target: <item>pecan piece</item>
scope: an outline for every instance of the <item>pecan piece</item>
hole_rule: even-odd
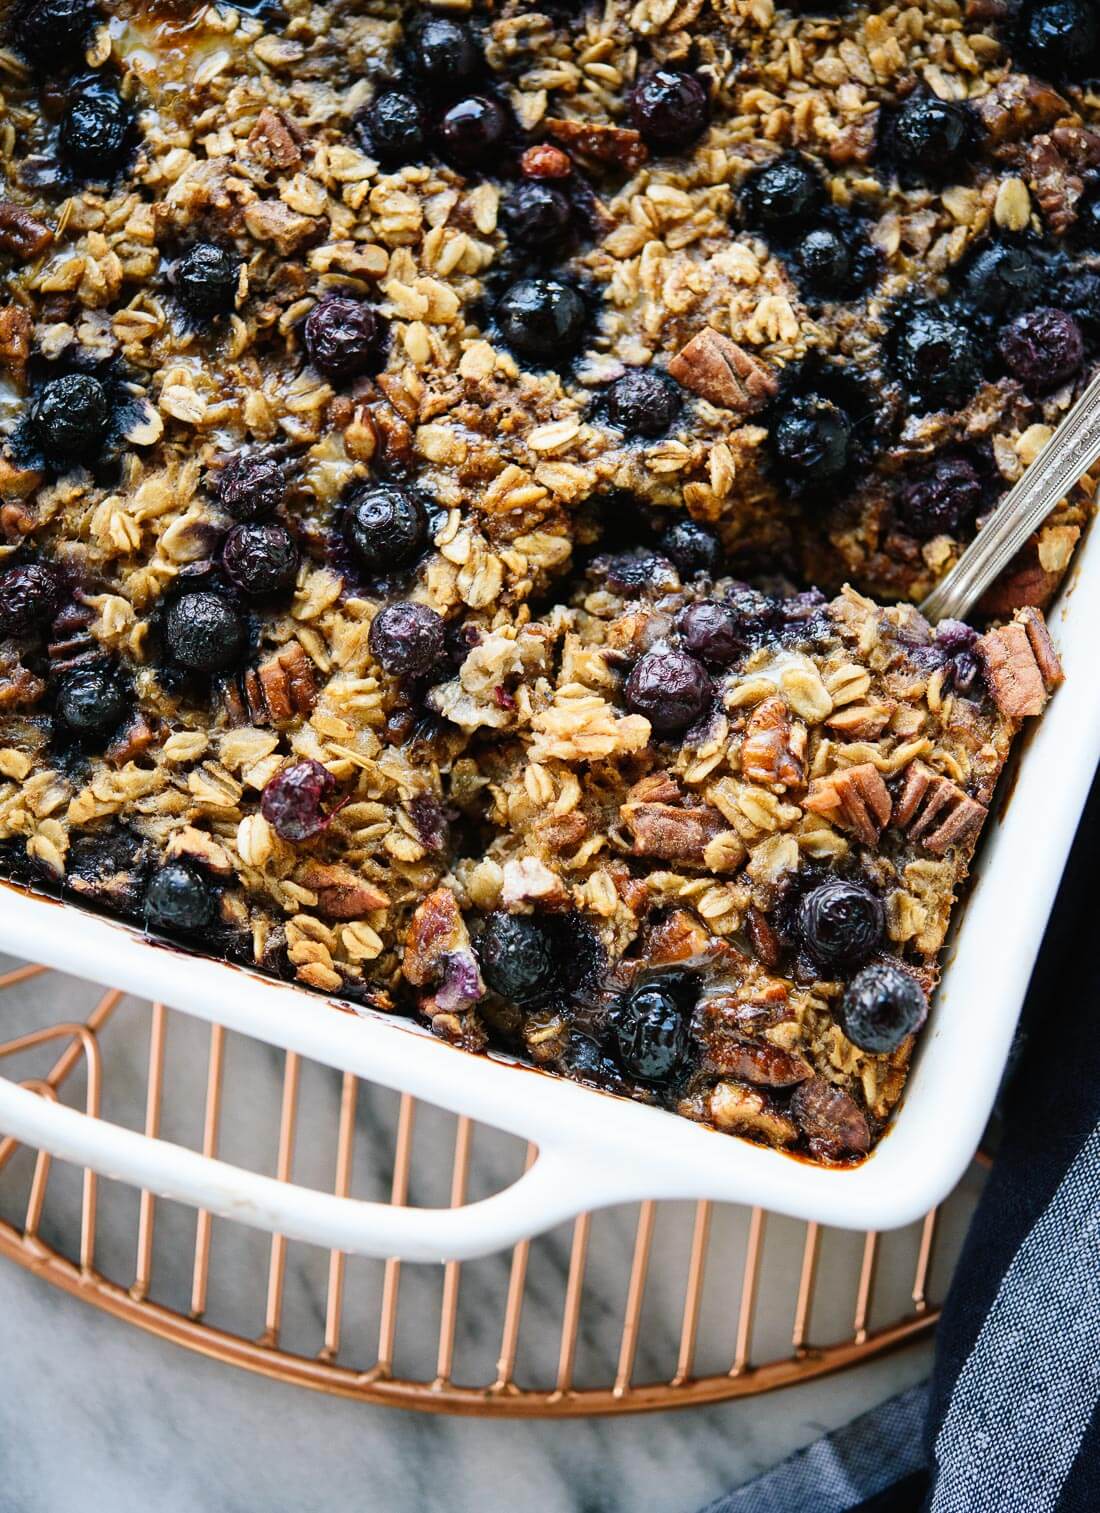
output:
[[[876,846],[883,829],[890,819],[892,804],[889,792],[881,775],[871,762],[843,769],[814,780],[804,804],[805,808],[824,817],[834,824],[853,833],[865,845]]]
[[[731,1041],[712,1048],[710,1059],[717,1071],[751,1084],[779,1088],[792,1087],[813,1077],[813,1068],[803,1057],[773,1045]]]
[[[24,207],[8,201],[0,201],[0,250],[21,262],[29,261],[46,250],[53,243],[54,235],[52,228],[36,218]]]
[[[709,1100],[709,1116],[718,1128],[761,1136],[771,1145],[788,1145],[797,1139],[798,1131],[793,1121],[769,1099],[768,1095],[756,1088],[730,1081],[721,1081],[712,1089]]]
[[[41,698],[47,688],[45,682],[33,673],[14,657],[2,656],[0,660],[0,711],[33,705]]]
[[[24,381],[32,342],[33,322],[29,312],[22,306],[11,304],[0,309],[0,362],[20,384]]]
[[[560,148],[548,143],[539,143],[526,149],[520,157],[520,169],[524,176],[537,179],[558,179],[568,177],[572,171],[572,163],[567,153]]]
[[[648,157],[648,150],[639,132],[634,130],[601,123],[592,123],[548,117],[544,124],[548,134],[571,153],[601,165],[612,166],[628,174],[635,172]]]
[[[208,833],[190,825],[185,825],[170,836],[166,848],[166,854],[170,857],[182,857],[196,862],[219,876],[228,877],[234,873],[233,861],[227,850]]]
[[[1006,143],[1015,142],[1044,130],[1072,111],[1067,101],[1047,84],[1024,74],[1010,74],[984,95],[975,99],[971,104],[985,131],[985,144],[994,148]],[[1002,4],[1004,0],[992,0],[993,5]]]
[[[385,893],[364,879],[350,867],[339,863],[326,864],[311,860],[297,873],[298,881],[318,894],[318,911],[326,917],[345,920],[357,919],[372,911],[388,908],[390,900]]]
[[[265,168],[283,170],[299,166],[302,161],[298,143],[289,125],[281,113],[271,107],[264,107],[248,137],[248,143],[255,157]]]
[[[799,1127],[808,1138],[837,1153],[864,1153],[870,1148],[871,1134],[867,1118],[851,1096],[824,1078],[816,1076],[798,1087],[793,1095],[790,1107]]]
[[[1000,711],[1012,718],[1022,718],[1039,714],[1045,706],[1049,693],[1063,681],[1061,666],[1040,612],[1031,606],[1019,612],[1011,624],[987,632],[977,643],[977,650],[983,662],[991,696]]]
[[[669,374],[687,388],[716,406],[727,408],[742,416],[750,416],[764,407],[778,392],[778,379],[766,365],[725,336],[708,326],[695,335],[668,364]]]
[[[677,783],[667,772],[661,772],[643,779],[633,787],[620,810],[621,818],[632,834],[634,854],[672,861],[703,863],[707,844],[730,827],[717,809],[705,804],[688,804]]]
[[[943,856],[951,847],[971,841],[980,832],[988,812],[986,807],[970,797],[952,781],[919,761],[914,761],[909,765],[892,821],[905,830],[909,837],[937,856]]]
[[[804,778],[804,756],[806,744],[805,727],[792,725],[788,708],[784,699],[774,696],[763,699],[754,709],[748,719],[741,749],[741,769],[746,780],[769,787],[787,788],[803,786]]]
[[[469,932],[453,894],[447,887],[439,887],[431,892],[417,908],[410,923],[405,942],[402,971],[405,977],[414,987],[426,986],[439,979],[444,958],[454,952],[470,949]]]
[[[711,937],[697,919],[686,910],[676,910],[661,922],[649,933],[643,957],[652,966],[672,965],[705,958],[711,951]]]
[[[152,722],[139,710],[107,749],[106,758],[113,766],[122,767],[164,740],[165,730],[160,721],[153,717]]]
[[[1071,162],[1049,134],[1041,133],[1030,142],[1026,156],[1026,165],[1034,195],[1047,225],[1056,236],[1063,236],[1076,221],[1078,204],[1084,192],[1084,180],[1076,165]]]
[[[234,686],[226,687],[225,696],[230,718],[239,723],[247,721],[257,725],[282,723],[296,716],[308,716],[316,704],[317,692],[314,664],[298,641],[293,639],[254,669],[249,669],[242,678],[244,701]]]

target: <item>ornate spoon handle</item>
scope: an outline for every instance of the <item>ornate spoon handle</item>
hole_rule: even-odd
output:
[[[1099,373],[1056,429],[1049,442],[1004,499],[994,515],[965,550],[957,563],[919,607],[932,623],[949,618],[963,619],[1053,508],[1100,457],[1100,377]]]

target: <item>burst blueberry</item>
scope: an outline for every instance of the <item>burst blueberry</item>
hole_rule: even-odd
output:
[[[100,450],[111,422],[111,403],[106,389],[100,380],[89,374],[69,373],[49,380],[36,394],[30,408],[30,431],[49,464],[61,468],[73,463],[92,461]]]
[[[987,313],[998,315],[1019,310],[1037,302],[1044,285],[1043,269],[1029,248],[1018,244],[994,241],[981,248],[968,267],[963,282],[964,294],[975,307]]]
[[[481,47],[470,27],[449,18],[430,14],[423,17],[412,30],[410,40],[410,58],[413,71],[424,82],[445,90],[452,90],[473,78],[479,71],[483,62]]]
[[[497,319],[505,340],[523,357],[530,359],[553,360],[569,357],[580,347],[584,334],[587,317],[584,302],[574,288],[558,280],[547,277],[520,280],[508,289],[497,306]]]
[[[55,570],[43,563],[31,562],[9,568],[0,578],[0,634],[22,637],[32,636],[46,627],[57,613],[61,598],[60,584]]]
[[[632,368],[609,386],[606,399],[607,413],[610,423],[628,436],[654,439],[666,433],[679,415],[681,408],[680,391],[673,381],[650,368]]]
[[[690,1029],[688,1017],[677,995],[657,982],[636,987],[616,1007],[611,1017],[620,1064],[630,1075],[646,1082],[659,1083],[668,1081],[684,1064],[690,1045]]]
[[[78,63],[84,55],[95,10],[93,0],[24,0],[13,8],[11,27],[12,39],[17,50],[41,71],[51,71],[59,65],[70,66]]]
[[[847,414],[831,400],[819,394],[794,396],[784,408],[772,431],[772,445],[779,469],[793,481],[808,485],[821,484],[839,476],[848,465],[851,436],[851,423]]]
[[[997,344],[998,352],[1007,371],[1031,394],[1040,395],[1050,392],[1074,376],[1081,369],[1085,353],[1083,335],[1077,322],[1067,312],[1047,307],[1039,307],[1018,317],[1000,333]]]
[[[887,1055],[898,1049],[904,1040],[919,1029],[927,1017],[928,1004],[924,991],[914,977],[897,966],[885,962],[868,965],[848,984],[840,1003],[838,1017],[842,1029],[852,1043],[873,1055]]]
[[[922,307],[909,312],[897,327],[894,344],[896,364],[909,398],[923,408],[957,410],[970,399],[982,379],[982,355],[974,333],[956,317]]]
[[[677,618],[677,627],[685,649],[695,657],[719,666],[730,666],[748,649],[749,641],[743,634],[736,615],[729,607],[712,601],[704,600],[686,607]]]
[[[714,532],[688,518],[679,518],[667,527],[658,541],[659,549],[676,567],[682,578],[690,578],[702,573],[714,576],[721,566],[722,556],[720,544]]]
[[[253,521],[273,513],[284,500],[286,492],[285,466],[277,458],[263,453],[238,453],[219,471],[214,482],[214,493],[220,505],[238,521]]]
[[[927,94],[913,94],[905,101],[891,123],[888,140],[891,153],[901,168],[912,176],[936,180],[948,175],[963,155],[972,137],[972,120],[966,108]]]
[[[164,617],[163,633],[166,653],[176,665],[189,670],[208,673],[226,669],[236,661],[243,650],[245,639],[244,624],[234,608],[223,596],[207,590],[194,590],[180,595],[169,607]]]
[[[173,273],[172,282],[178,300],[192,316],[208,318],[227,313],[233,309],[237,294],[240,260],[226,249],[211,243],[197,243],[178,260]]]
[[[359,129],[367,150],[374,155],[388,168],[418,162],[423,155],[426,139],[424,114],[420,103],[414,95],[404,90],[394,89],[379,93],[360,118]]]
[[[336,787],[336,779],[321,763],[313,759],[306,759],[282,768],[267,782],[261,797],[261,814],[282,839],[295,843],[312,838],[324,829],[331,816],[324,811],[324,803]]]
[[[691,145],[708,125],[710,109],[707,89],[698,76],[666,67],[658,67],[645,75],[634,88],[631,98],[631,113],[633,124],[650,147],[660,152],[677,151]]]
[[[560,251],[570,239],[573,223],[573,208],[569,197],[553,185],[537,180],[525,180],[515,187],[502,203],[502,218],[511,244],[524,251],[548,257]]]
[[[1023,52],[1034,68],[1045,77],[1055,79],[1082,79],[1100,71],[1100,15],[1093,0],[1032,0],[1024,6],[1019,29]]]
[[[440,150],[443,156],[460,168],[494,168],[512,125],[509,113],[499,100],[484,95],[474,95],[458,101],[445,112],[439,122],[438,131]]]
[[[798,929],[803,943],[820,965],[827,969],[859,966],[878,950],[885,935],[886,919],[882,900],[863,885],[834,880],[819,885],[803,896],[798,913]]]
[[[102,735],[114,729],[131,712],[131,701],[116,672],[108,666],[77,667],[62,675],[58,682],[56,707],[58,715],[69,730],[80,736]]]
[[[223,546],[222,563],[227,578],[248,595],[265,595],[287,590],[295,584],[300,558],[298,548],[289,531],[278,523],[250,522],[237,525],[227,535]]]
[[[210,924],[214,915],[214,897],[205,879],[194,868],[176,860],[159,868],[150,879],[145,896],[146,922],[153,928],[175,932],[192,933]]]
[[[489,916],[474,945],[483,977],[488,987],[508,1001],[521,1004],[543,996],[555,986],[559,975],[553,943],[547,930],[537,918],[498,911]]]
[[[854,268],[852,251],[847,241],[836,231],[830,228],[819,228],[809,232],[798,245],[795,255],[803,282],[812,293],[821,296],[835,296],[847,291],[853,280]]]
[[[303,342],[311,363],[326,378],[337,383],[342,383],[373,370],[379,359],[381,344],[387,324],[374,308],[365,302],[350,296],[328,295],[319,300],[310,311],[303,325]]]
[[[710,705],[713,695],[711,680],[701,662],[686,652],[675,650],[654,650],[643,655],[635,664],[624,686],[625,701],[631,710],[646,717],[655,730],[667,733],[681,731],[694,723]]]
[[[903,485],[899,498],[899,511],[902,521],[914,535],[921,539],[929,539],[940,534],[955,535],[977,512],[984,496],[981,479],[974,465],[965,457],[946,455],[935,459],[929,467]]]
[[[108,179],[121,167],[129,152],[133,127],[133,115],[128,105],[109,87],[96,81],[83,84],[71,97],[61,121],[59,136],[60,153],[67,166],[80,177],[88,179]]]
[[[745,219],[753,227],[784,236],[796,231],[815,218],[827,203],[827,194],[823,180],[814,166],[799,153],[787,153],[748,177],[740,191],[740,201]]]
[[[427,535],[427,518],[424,504],[414,491],[397,485],[368,483],[358,488],[349,498],[345,516],[345,535],[362,564],[373,572],[388,572],[408,566],[424,546]]]
[[[446,649],[446,626],[442,617],[428,606],[413,602],[398,602],[385,607],[376,615],[370,626],[369,643],[371,653],[387,673],[396,676],[422,676],[432,671],[444,658]]]

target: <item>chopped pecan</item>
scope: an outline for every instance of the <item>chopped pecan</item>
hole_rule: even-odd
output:
[[[1094,142],[1100,141],[1096,134],[1078,129],[1074,132],[1042,133],[1035,136],[1028,147],[1025,160],[1033,191],[1045,221],[1056,236],[1064,235],[1076,220],[1078,204],[1084,192],[1084,171],[1092,166],[1095,158]]]
[[[893,822],[905,830],[909,837],[935,855],[943,856],[951,847],[969,842],[980,832],[988,812],[985,806],[970,797],[952,781],[919,761],[913,761],[908,767],[898,801],[893,814]]]
[[[296,716],[306,717],[316,704],[317,692],[314,664],[298,641],[292,640],[254,669],[249,669],[243,676],[244,705],[234,689],[227,690],[227,703],[232,717],[259,725],[282,723]]]
[[[138,711],[107,749],[105,755],[112,765],[119,767],[143,754],[164,739],[165,731],[161,722],[155,718],[151,720]]]
[[[865,763],[846,769],[838,770],[814,781],[803,806],[853,834],[866,845],[875,847],[891,813],[891,798],[882,776],[872,763]]]
[[[741,749],[741,770],[746,780],[766,786],[782,789],[801,787],[804,781],[805,726],[792,724],[788,707],[784,699],[776,696],[763,699],[753,710],[748,719]]]
[[[261,112],[248,137],[248,142],[256,159],[266,168],[284,170],[299,166],[302,161],[298,143],[285,117],[272,107],[265,107]]]
[[[29,670],[14,656],[0,654],[0,711],[33,705],[43,696],[46,686],[44,681]]]
[[[778,1088],[792,1087],[813,1077],[813,1068],[803,1057],[767,1043],[751,1043],[729,1040],[709,1047],[709,1064],[716,1071],[747,1083]]]
[[[190,825],[185,825],[170,836],[166,848],[168,857],[183,857],[194,861],[218,875],[225,877],[231,876],[234,870],[233,861],[228,851],[208,833]]]
[[[871,1134],[867,1118],[851,1096],[832,1083],[821,1077],[814,1077],[798,1086],[792,1098],[791,1110],[800,1128],[809,1138],[838,1153],[864,1153],[870,1148]]]
[[[539,859],[529,856],[506,862],[503,869],[503,881],[502,900],[507,908],[517,904],[537,901],[544,906],[554,907],[564,904],[567,900],[566,888],[561,879]]]
[[[774,968],[778,966],[782,956],[782,946],[778,935],[768,918],[756,905],[750,905],[747,916],[747,930],[755,952],[760,961],[770,968]]]
[[[742,416],[750,416],[764,407],[778,391],[778,379],[766,365],[725,336],[708,326],[695,335],[668,364],[668,372],[681,384],[716,406],[727,408]]]
[[[327,917],[344,920],[357,919],[370,912],[388,908],[390,900],[384,892],[364,879],[350,867],[344,864],[309,861],[297,872],[297,879],[306,887],[318,894],[318,912]]]
[[[1010,19],[1015,9],[1014,0],[966,0],[965,15],[967,22],[986,23],[994,23]]]
[[[700,960],[710,955],[712,944],[711,937],[695,916],[685,910],[676,910],[655,926],[648,936],[644,958],[653,966],[680,964],[693,960]]]
[[[0,201],[0,251],[9,255],[18,261],[25,262],[37,257],[51,245],[55,236],[52,228],[34,217],[26,208],[7,201]]]
[[[537,834],[549,849],[558,853],[575,851],[576,847],[586,838],[589,828],[585,815],[575,810],[560,816],[551,815],[536,825]]]
[[[853,163],[866,164],[873,158],[877,140],[877,112],[872,112],[858,120],[850,122],[825,144],[825,155],[831,163],[839,167]]]
[[[272,243],[280,255],[288,256],[312,240],[324,235],[329,225],[327,217],[316,217],[297,212],[279,198],[253,201],[244,209],[244,219],[247,230],[258,241]]]
[[[634,786],[620,810],[623,821],[632,833],[634,854],[672,861],[702,863],[708,843],[728,828],[727,822],[718,810],[709,805],[687,803],[686,797],[669,774],[663,772],[649,776]]]
[[[30,313],[20,305],[10,304],[0,309],[0,362],[20,384],[24,381],[32,343],[33,323]]]
[[[1028,75],[1011,73],[985,94],[970,102],[985,131],[985,144],[993,148],[1019,140],[1048,128],[1071,111],[1067,101],[1048,85]],[[996,5],[1003,0],[991,0]]]
[[[601,165],[611,166],[627,174],[635,172],[648,158],[648,150],[639,132],[603,123],[594,123],[547,117],[544,124],[549,135],[571,153]]]
[[[797,1139],[798,1131],[792,1120],[757,1088],[731,1081],[721,1081],[712,1089],[709,1100],[709,1115],[718,1128],[759,1135],[773,1145],[789,1145]]]
[[[977,650],[982,659],[991,695],[998,708],[1011,718],[1022,718],[1039,714],[1045,706],[1049,693],[1062,682],[1061,666],[1040,612],[1030,607],[1020,610],[1011,624],[988,631],[977,643]]]
[[[447,887],[439,887],[431,892],[414,912],[406,937],[402,968],[404,976],[413,986],[422,987],[436,982],[441,975],[444,958],[452,953],[470,949],[469,933],[453,894]]]

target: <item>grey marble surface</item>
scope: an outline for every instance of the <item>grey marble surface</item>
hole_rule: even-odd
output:
[[[0,1509],[5,1513],[68,1513],[73,1507],[110,1508],[113,1513],[291,1513],[333,1507],[460,1513],[511,1508],[689,1513],[819,1434],[927,1374],[930,1350],[924,1343],[819,1383],[715,1407],[642,1416],[551,1422],[449,1419],[307,1393],[197,1356],[107,1317],[11,1264],[0,1263],[4,1388],[0,1395]],[[602,1385],[614,1370],[637,1210],[622,1210],[596,1218],[587,1273],[577,1380]],[[271,1048],[230,1039],[222,1154],[271,1169],[283,1067]],[[675,1360],[692,1212],[688,1205],[661,1205],[634,1379],[667,1377]],[[269,1250],[267,1238],[218,1221],[213,1236],[209,1316],[252,1339],[262,1328]],[[533,1245],[516,1373],[529,1384],[553,1380],[571,1235],[565,1227]],[[734,1209],[716,1212],[700,1336],[700,1370],[726,1370],[731,1354],[747,1217]],[[455,1379],[474,1384],[489,1381],[498,1355],[507,1256],[463,1267],[455,1355]],[[785,1220],[768,1223],[753,1355],[760,1360],[784,1352],[804,1229]],[[174,1014],[169,1021],[163,1132],[195,1144],[201,1121],[208,1030]],[[123,1002],[102,1038],[110,1117],[141,1123],[148,1052],[148,1009]],[[438,1335],[441,1271],[404,1268],[395,1367],[412,1378],[431,1378]],[[296,1177],[319,1185],[331,1183],[338,1077],[309,1066],[302,1077]],[[309,1356],[320,1347],[328,1258],[306,1247],[290,1246],[287,1259],[284,1344]],[[194,1214],[162,1203],[157,1210],[152,1297],[186,1312],[193,1256]],[[838,1338],[849,1325],[861,1238],[830,1233],[823,1244],[813,1337]],[[367,1197],[385,1193],[392,1155],[393,1095],[362,1093],[358,1107],[354,1191]],[[87,987],[53,977],[3,995],[4,1035],[87,1012],[97,995]],[[102,1188],[95,1264],[124,1287],[134,1280],[137,1196],[107,1182]],[[362,1370],[373,1362],[382,1266],[354,1260],[348,1269],[342,1360]],[[446,1201],[454,1121],[426,1109],[418,1115],[413,1170],[413,1201]],[[70,1254],[74,1248],[79,1214],[79,1174],[58,1165],[49,1183],[42,1237]],[[915,1234],[884,1242],[872,1319],[899,1312],[910,1284]],[[515,1142],[479,1129],[474,1142],[472,1194],[511,1181],[523,1156]],[[0,1177],[0,1215],[18,1222],[31,1164],[24,1153]],[[966,1215],[948,1213],[940,1265],[945,1270]]]

